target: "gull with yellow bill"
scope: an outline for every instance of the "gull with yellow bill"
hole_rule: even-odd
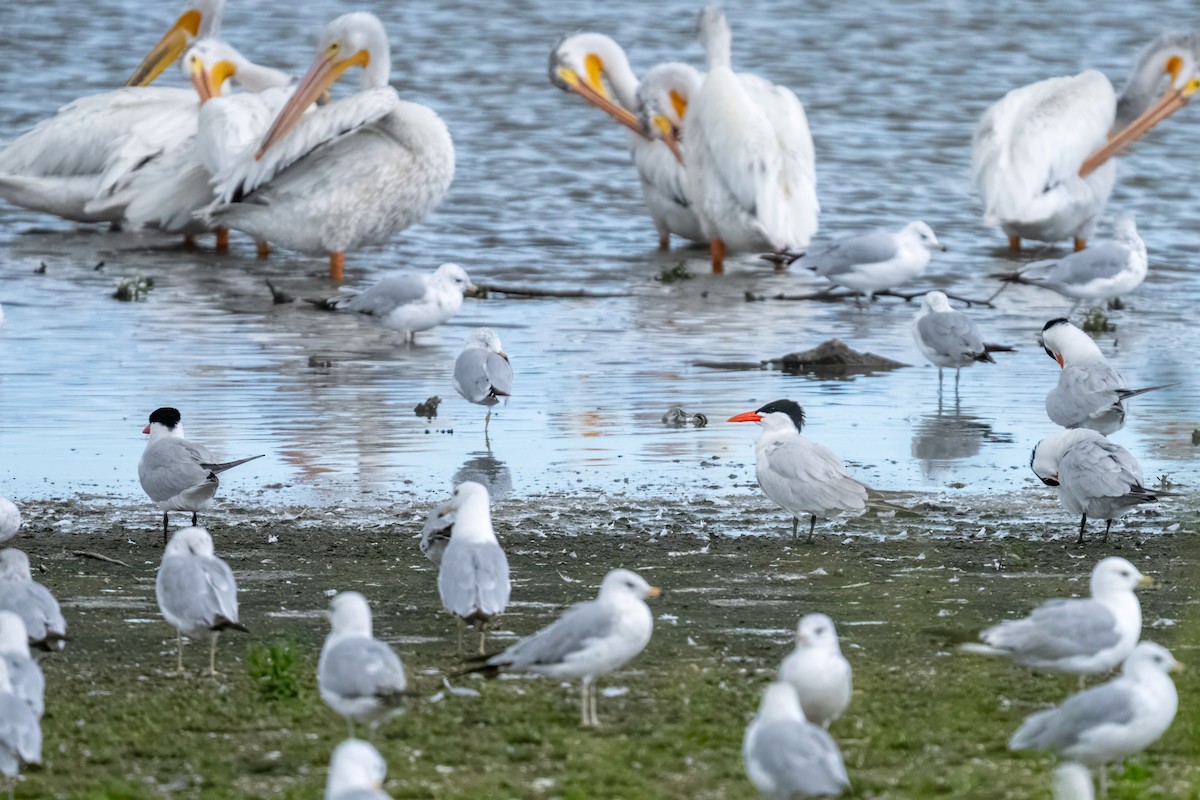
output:
[[[217,199],[206,211],[208,221],[299,251],[329,253],[330,279],[342,280],[345,251],[383,242],[422,219],[439,204],[452,182],[456,162],[450,134],[440,117],[429,108],[402,100],[388,83],[391,58],[387,34],[377,16],[360,11],[339,17],[328,25],[318,45],[316,60],[256,147],[252,147],[229,168],[214,176]],[[361,66],[362,79],[359,92],[305,113],[347,69]]]

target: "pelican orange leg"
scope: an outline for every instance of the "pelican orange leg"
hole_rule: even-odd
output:
[[[224,253],[228,252],[229,246],[229,228],[218,227],[215,231],[216,239],[216,251],[220,253]]]
[[[711,243],[711,254],[712,270],[714,274],[719,274],[724,272],[725,246],[723,240],[715,239]]]
[[[331,280],[336,281],[342,281],[344,270],[344,252],[338,252],[330,253],[329,260],[329,275]]]

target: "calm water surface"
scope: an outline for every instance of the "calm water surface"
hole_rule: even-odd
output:
[[[808,292],[821,284],[803,274],[776,274],[750,254],[734,260],[725,276],[709,276],[704,250],[658,251],[620,128],[546,81],[547,54],[561,34],[588,29],[606,32],[625,45],[636,70],[673,58],[701,64],[692,3],[325,2],[286,5],[230,0],[224,35],[253,59],[301,73],[323,23],[346,10],[373,9],[392,32],[393,82],[407,99],[429,104],[445,118],[456,141],[459,172],[437,213],[385,246],[348,256],[347,285],[367,285],[394,269],[429,269],[456,260],[478,281],[632,292],[628,297],[582,300],[470,299],[450,325],[421,335],[415,348],[369,321],[271,304],[264,277],[303,297],[329,294],[323,260],[279,252],[261,264],[243,238],[227,256],[162,248],[173,243],[150,234],[112,234],[0,205],[0,475],[0,494],[21,497],[100,493],[139,499],[136,468],[148,411],[165,404],[181,408],[189,435],[229,458],[261,452],[268,456],[230,475],[226,495],[343,505],[439,494],[464,477],[482,475],[502,493],[623,491],[644,496],[742,491],[753,478],[753,426],[723,424],[726,417],[780,397],[795,398],[809,410],[808,435],[834,449],[872,484],[895,489],[1007,491],[1030,485],[1029,451],[1052,428],[1042,404],[1058,373],[1034,341],[1043,323],[1070,306],[1052,293],[1017,286],[975,314],[988,340],[1016,344],[1020,352],[965,371],[958,396],[919,355],[908,331],[915,307],[890,299],[861,310],[849,304],[745,302],[744,293]],[[809,3],[729,3],[736,65],[792,87],[807,107],[817,148],[822,235],[926,220],[948,245],[919,286],[984,297],[995,289],[988,273],[1013,267],[999,232],[985,228],[967,180],[971,126],[1007,88],[1095,67],[1121,82],[1137,50],[1170,20],[1200,22],[1189,2],[1130,4],[1001,2]],[[1180,383],[1135,401],[1129,423],[1115,438],[1138,455],[1148,476],[1198,477],[1191,431],[1200,425],[1195,302],[1200,295],[1200,169],[1194,157],[1200,117],[1193,107],[1166,123],[1122,163],[1111,207],[1135,210],[1152,258],[1150,276],[1099,343],[1131,385]],[[100,0],[80,16],[77,4],[60,1],[0,6],[0,51],[21,54],[23,69],[0,71],[0,140],[16,136],[76,96],[118,86],[179,11],[175,4]],[[470,327],[496,327],[516,370],[516,395],[493,419],[490,451],[484,446],[483,410],[458,398],[449,382],[452,363]],[[825,381],[767,371],[715,371],[692,366],[697,359],[756,360],[808,348],[832,337],[915,366],[882,375]],[[120,303],[110,297],[118,280],[136,273],[156,281],[146,303]],[[706,429],[667,429],[658,418],[674,403],[709,415]],[[653,278],[682,259],[696,278],[667,286]],[[444,398],[436,421],[416,417],[412,406],[433,394]]]

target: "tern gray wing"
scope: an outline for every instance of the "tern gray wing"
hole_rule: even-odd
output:
[[[418,274],[400,274],[389,276],[367,289],[333,301],[336,308],[374,316],[386,316],[399,307],[424,300],[428,296],[429,288],[426,276]]]
[[[228,627],[239,627],[236,581],[228,565],[218,557],[170,556],[163,560],[156,581],[156,594],[161,607],[177,618],[187,621],[195,627],[219,630]]]
[[[147,445],[139,462],[138,471],[140,482],[147,495],[155,502],[168,500],[181,493],[207,482],[216,481],[215,476],[201,464],[215,462],[212,454],[203,446],[179,438],[165,438]]]
[[[535,634],[518,642],[486,662],[490,666],[520,670],[536,667],[561,664],[571,656],[587,649],[591,642],[609,635],[614,627],[614,619],[608,609],[596,600],[576,604],[568,609],[558,620]]]
[[[453,382],[456,389],[467,401],[478,404],[493,404],[498,402],[498,397],[510,396],[511,392],[513,373],[510,363],[503,356],[481,347],[468,347],[456,358]]]
[[[797,262],[802,266],[815,270],[817,275],[826,276],[847,272],[860,265],[886,262],[896,257],[899,248],[894,234],[882,230],[843,238],[812,249]]]
[[[1028,717],[1009,742],[1010,750],[1035,749],[1059,752],[1079,742],[1088,732],[1105,725],[1124,725],[1135,717],[1135,702],[1129,687],[1119,680],[1081,692],[1070,697],[1059,707],[1036,713]]]
[[[1019,661],[1047,662],[1099,653],[1118,644],[1121,638],[1116,617],[1108,607],[1097,601],[1089,598],[1052,600],[1035,609],[1027,618],[1002,623],[984,632],[981,638],[989,645],[1010,650]]]
[[[321,662],[318,681],[322,691],[334,694],[344,699],[375,698],[385,701],[402,696],[407,686],[405,673],[400,659],[388,645],[373,638],[355,637],[340,641],[330,649]]]
[[[843,463],[834,453],[823,446],[801,437],[777,441],[762,450],[756,472],[760,485],[769,498],[794,514],[802,512],[819,516],[827,512],[861,511],[865,508],[868,496],[867,488],[848,474]]]
[[[758,762],[759,768],[769,773],[775,780],[781,797],[819,797],[841,795],[849,786],[849,780],[840,751],[832,738],[826,731],[810,723],[784,719],[760,723],[748,756]]]
[[[945,356],[957,358],[965,354],[975,358],[985,353],[985,347],[977,327],[970,317],[959,311],[929,313],[917,320],[917,328],[922,339],[928,347]]]
[[[1117,405],[1119,398],[1118,392],[1125,385],[1120,376],[1107,362],[1091,361],[1078,364],[1069,364],[1060,372],[1057,385],[1046,397],[1047,414],[1053,422],[1064,427],[1077,426]]]
[[[458,616],[467,619],[480,615],[486,618],[504,613],[511,591],[507,558],[502,548],[496,542],[462,543],[453,540],[443,554],[439,572],[438,585],[444,608]]]
[[[1132,492],[1145,496],[1140,466],[1130,453],[1119,445],[1104,438],[1082,440],[1069,448],[1062,456],[1059,463],[1060,482],[1076,494],[1088,497],[1122,497]]]

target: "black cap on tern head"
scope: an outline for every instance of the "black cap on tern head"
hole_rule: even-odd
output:
[[[769,403],[756,410],[756,413],[763,415],[774,413],[783,413],[788,415],[792,420],[798,432],[802,430],[805,418],[804,412],[801,406],[795,402],[787,399],[781,399]]]
[[[1044,335],[1047,330],[1060,325],[1070,325],[1068,318],[1057,318],[1049,321],[1045,324],[1042,330],[1042,334],[1039,338],[1039,342],[1049,357],[1058,362],[1058,357],[1050,348],[1045,345]]]
[[[174,429],[177,424],[181,421],[181,414],[177,409],[169,407],[163,407],[157,409],[151,413],[149,420],[150,424],[159,423],[169,429]]]

